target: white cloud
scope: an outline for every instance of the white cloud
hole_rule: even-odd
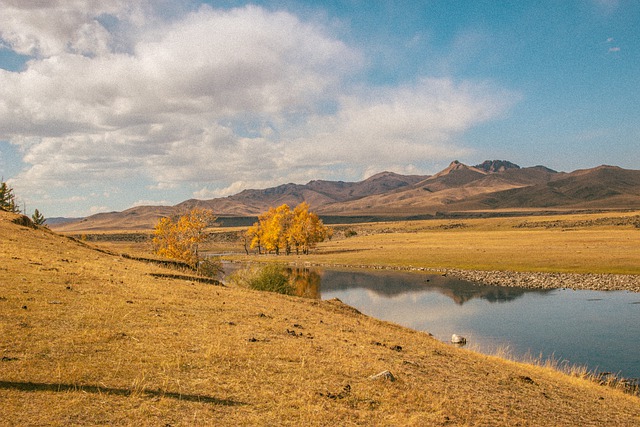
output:
[[[413,166],[424,161],[461,156],[468,153],[468,149],[457,144],[455,138],[462,132],[477,124],[498,117],[517,100],[518,95],[493,88],[488,84],[460,83],[445,79],[423,79],[414,84],[404,86],[378,89],[343,97],[338,115],[326,117],[316,117],[304,134],[312,137],[301,136],[287,157],[291,165],[302,164],[311,160],[316,163],[323,162],[327,165],[345,163],[384,167],[391,164]]]
[[[47,57],[66,52],[71,52],[90,56],[104,54],[113,48],[113,37],[102,22],[108,17],[117,22],[124,22],[132,24],[143,24],[145,13],[149,12],[146,1],[131,2],[124,0],[99,1],[95,0],[1,0],[0,5],[0,37],[17,53],[41,57]]]
[[[254,5],[225,11],[204,6],[188,13],[186,4],[169,11],[151,8],[159,2],[46,1],[1,1],[0,39],[14,51],[34,56],[22,72],[0,71],[0,139],[6,139],[21,150],[26,167],[16,178],[24,192],[53,187],[79,189],[134,178],[150,183],[149,189],[171,189],[190,183],[197,196],[226,195],[241,189],[341,175],[361,177],[376,167],[416,170],[422,162],[461,156],[469,151],[456,138],[470,127],[502,115],[518,96],[483,83],[424,78],[403,86],[354,89],[351,79],[361,72],[366,62],[361,53],[330,34],[330,29],[312,22],[304,22],[288,12],[271,12]]]

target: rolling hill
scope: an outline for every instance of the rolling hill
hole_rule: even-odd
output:
[[[205,200],[190,199],[174,206],[139,206],[120,212],[103,213],[72,221],[64,221],[52,224],[52,228],[62,231],[82,231],[116,229],[139,229],[152,228],[158,218],[184,211],[196,206],[212,209],[220,218],[254,217],[270,208],[284,203],[294,206],[304,201],[315,211],[325,217],[341,218],[354,217],[396,218],[477,212],[495,213],[504,211],[618,209],[640,209],[640,171],[605,165],[590,169],[578,170],[568,173],[555,171],[543,166],[523,167],[504,160],[488,160],[473,167],[456,161],[432,176],[402,175],[391,172],[383,172],[359,182],[313,180],[304,185],[291,183],[265,189],[249,189],[228,197]]]

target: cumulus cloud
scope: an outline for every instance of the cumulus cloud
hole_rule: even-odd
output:
[[[381,88],[343,97],[337,115],[318,117],[308,125],[304,136],[300,137],[287,157],[291,165],[302,164],[312,159],[316,163],[323,160],[327,164],[360,162],[365,164],[383,167],[391,162],[402,165],[413,165],[421,161],[458,156],[467,153],[468,149],[458,145],[455,138],[470,127],[499,116],[519,97],[515,94],[494,88],[487,84],[463,82],[457,83],[447,78],[427,78],[406,86]]]
[[[107,53],[115,47],[116,38],[108,31],[109,23],[119,22],[142,25],[150,9],[144,0],[137,2],[130,2],[123,0],[100,1],[96,0],[1,0],[0,5],[0,38],[17,53],[39,57],[47,57],[65,52],[72,52],[84,55],[97,55]]]
[[[26,167],[16,179],[25,188],[66,187],[139,177],[158,189],[192,184],[196,196],[220,195],[252,187],[345,174],[362,176],[374,168],[414,168],[422,161],[459,155],[469,151],[455,138],[474,125],[501,116],[518,97],[485,83],[424,78],[402,86],[367,88],[353,86],[352,81],[367,63],[361,52],[333,36],[325,25],[304,21],[285,11],[274,12],[255,6],[224,10],[203,6],[195,10],[174,6],[170,13],[165,9],[174,2],[32,1],[1,0],[0,38],[5,47],[32,57],[22,72],[0,71],[0,139],[7,140],[21,151]]]

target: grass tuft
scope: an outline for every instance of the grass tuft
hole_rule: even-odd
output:
[[[640,384],[637,379],[628,379],[610,372],[601,372],[596,369],[590,369],[585,365],[573,364],[566,360],[558,358],[553,354],[547,357],[540,354],[536,356],[529,354],[519,357],[514,355],[508,346],[501,346],[494,351],[493,356],[503,359],[550,369],[569,376],[594,382],[600,385],[621,391],[631,395],[640,396]]]

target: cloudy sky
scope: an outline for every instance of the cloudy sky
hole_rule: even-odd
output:
[[[474,165],[488,159],[506,159],[524,166],[542,165],[566,171],[609,164],[640,170],[640,2],[636,0],[406,1],[333,0],[328,1],[66,0],[0,0],[0,175],[11,184],[29,214],[36,207],[47,216],[82,216],[144,204],[174,204],[190,198],[212,198],[234,194],[246,188],[263,188],[289,182],[305,183],[313,179],[358,181],[383,170],[431,175],[455,160]]]

